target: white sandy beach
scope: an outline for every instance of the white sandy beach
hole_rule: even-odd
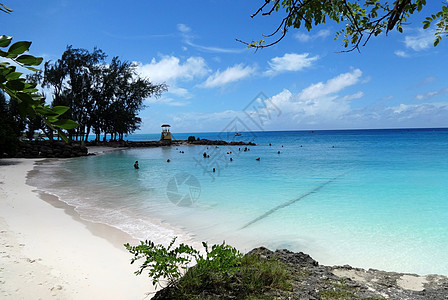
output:
[[[2,159],[0,163],[0,298],[15,299],[150,299],[154,290],[150,279],[145,275],[136,276],[132,273],[137,269],[137,265],[130,265],[131,254],[127,253],[122,244],[126,242],[134,242],[125,234],[108,226],[82,221],[72,208],[47,195],[46,201],[42,200],[38,193],[25,183],[27,173],[33,169],[35,159]]]

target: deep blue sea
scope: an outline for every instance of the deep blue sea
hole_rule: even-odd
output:
[[[115,226],[139,239],[149,239],[159,243],[167,243],[176,234],[183,242],[208,241],[213,244],[225,241],[244,252],[261,245],[273,249],[282,248],[306,252],[322,264],[335,265],[349,264],[358,267],[424,274],[435,273],[448,275],[448,129],[398,129],[394,130],[295,131],[275,132],[242,132],[242,136],[236,138],[233,133],[217,133],[173,134],[178,139],[186,139],[190,134],[201,138],[252,141],[257,144],[244,151],[245,146],[182,146],[121,150],[102,155],[51,161],[36,167],[40,174],[31,178],[30,183],[40,189],[56,195],[63,201],[75,207],[83,219]],[[159,139],[159,134],[129,136],[129,140]],[[140,169],[133,169],[134,161],[139,161]],[[203,158],[204,151],[211,157]]]

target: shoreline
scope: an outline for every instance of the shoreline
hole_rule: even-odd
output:
[[[107,225],[84,220],[79,216],[74,207],[60,200],[56,196],[43,192],[36,192],[36,188],[26,184],[27,177],[37,161],[42,163],[43,159],[6,159],[0,161],[0,204],[2,208],[0,212],[0,275],[0,296],[31,298],[40,297],[46,299],[52,297],[67,299],[101,298],[118,299],[128,298],[137,299],[150,298],[144,294],[153,289],[148,277],[144,275],[136,276],[132,273],[137,269],[137,264],[130,265],[130,256],[122,246],[123,241],[133,243],[132,238],[120,229]],[[105,147],[107,149],[95,148],[91,151],[101,154],[105,150],[123,150],[119,148],[112,149]],[[117,280],[109,276],[117,271],[121,279]],[[45,236],[42,235],[41,229],[48,229]],[[93,245],[100,245],[100,249],[91,249]],[[77,269],[72,267],[81,264]],[[83,248],[79,252],[77,247]],[[92,255],[100,258],[96,260]],[[63,262],[68,258],[69,262]],[[115,259],[119,257],[119,262]]]
[[[123,243],[138,244],[142,240],[148,239],[148,237],[135,237],[129,232],[119,226],[96,220],[92,220],[82,215],[73,204],[66,202],[57,195],[45,190],[36,187],[28,180],[34,176],[39,176],[39,171],[36,167],[46,160],[60,160],[57,158],[44,158],[39,162],[35,163],[33,169],[28,172],[26,178],[26,185],[33,187],[34,191],[39,194],[39,198],[49,203],[55,207],[64,209],[65,213],[69,215],[75,220],[84,224],[93,234],[105,239],[113,244],[120,249],[124,248]],[[181,243],[188,243],[198,248],[202,247],[200,241],[195,241],[193,235],[186,231],[180,227],[173,226],[160,219],[150,218],[150,224],[159,228],[172,232],[172,236],[177,238],[176,244]],[[111,152],[120,151],[125,151],[131,149],[127,147],[95,146],[89,146],[87,147],[89,155],[93,155],[98,156],[107,154]],[[109,233],[114,233],[113,235]]]
[[[0,242],[0,296],[12,299],[20,298],[24,299],[35,298],[49,299],[54,297],[60,299],[147,299],[155,292],[148,276],[135,276],[136,265],[130,265],[131,255],[119,244],[123,242],[132,242],[127,234],[119,230],[103,224],[98,224],[82,220],[73,207],[71,207],[50,194],[43,195],[45,199],[41,199],[33,187],[26,184],[26,177],[40,159],[1,159],[0,164]]]

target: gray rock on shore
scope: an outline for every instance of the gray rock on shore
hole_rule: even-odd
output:
[[[388,272],[372,269],[366,270],[349,266],[323,266],[306,254],[302,253],[296,253],[286,250],[271,251],[265,248],[257,248],[248,253],[259,255],[266,258],[276,258],[287,265],[292,278],[293,291],[288,294],[280,291],[273,291],[269,294],[280,299],[397,299],[435,299],[448,299],[448,277],[437,275],[420,276],[415,274]]]

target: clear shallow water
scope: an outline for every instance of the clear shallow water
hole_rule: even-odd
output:
[[[263,245],[273,249],[280,248],[307,252],[322,264],[348,264],[359,267],[408,272],[448,274],[448,130],[383,130],[276,132],[243,133],[242,137],[227,137],[239,140],[253,140],[258,144],[245,153],[242,147],[224,147],[186,146],[123,150],[104,155],[56,161],[37,166],[39,172],[29,183],[58,196],[77,210],[84,219],[112,225],[140,239],[149,239],[159,242],[168,242],[173,235],[179,235],[185,240],[206,240],[216,244],[223,240],[245,251]],[[183,197],[195,200],[191,206],[179,206],[172,203]],[[193,135],[212,139],[219,134],[208,133]],[[135,171],[133,164],[138,159],[141,168]],[[201,154],[206,151],[211,157],[204,160]],[[199,186],[191,178],[196,178]]]

